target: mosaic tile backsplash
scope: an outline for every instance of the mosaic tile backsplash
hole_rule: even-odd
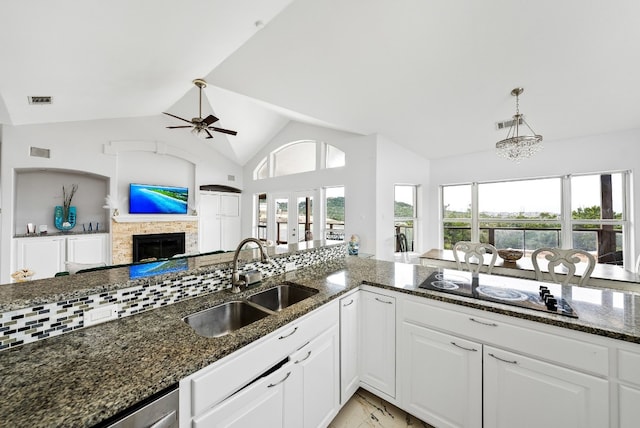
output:
[[[207,269],[203,269],[194,274],[166,276],[160,283],[149,280],[138,280],[134,286],[117,290],[6,312],[0,314],[0,351],[24,344],[55,336],[84,327],[84,313],[89,310],[112,304],[119,304],[118,318],[126,317],[144,311],[175,303],[185,299],[230,288],[231,267],[228,262]],[[271,259],[270,263],[255,261],[247,263],[239,269],[240,273],[258,269],[264,278],[285,273],[285,264],[293,262],[298,269],[346,256],[346,246],[340,245],[295,253]]]

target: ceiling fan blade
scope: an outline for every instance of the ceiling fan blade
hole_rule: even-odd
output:
[[[221,128],[213,127],[208,127],[209,130],[213,130],[214,131],[232,135],[237,135],[237,132],[235,131],[225,129]]]
[[[185,125],[183,126],[171,126],[165,127],[169,129],[186,128],[190,128],[194,126],[190,125]]]
[[[193,121],[185,119],[177,116],[170,113],[163,112],[163,114],[165,114],[180,120],[190,123]]]
[[[212,115],[210,115],[203,119],[203,122],[208,126],[218,121],[219,119],[216,117]]]
[[[206,139],[213,139],[213,137],[212,135],[209,131],[209,130],[205,128],[205,130],[208,136],[207,135]]]

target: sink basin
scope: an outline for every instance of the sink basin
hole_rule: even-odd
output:
[[[270,313],[244,301],[232,301],[192,314],[182,319],[199,334],[206,337],[216,337],[223,336],[250,324],[271,314]]]
[[[310,297],[318,293],[318,290],[290,284],[282,284],[270,289],[255,294],[248,297],[247,300],[251,302],[276,312]]]

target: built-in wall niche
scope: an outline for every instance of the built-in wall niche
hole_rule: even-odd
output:
[[[94,231],[98,223],[101,231],[108,231],[110,224],[107,210],[103,208],[106,196],[109,192],[109,178],[102,176],[78,171],[60,170],[51,169],[45,170],[24,169],[15,171],[14,235],[21,235],[26,233],[26,224],[31,223],[36,224],[36,231],[39,225],[47,225],[49,233],[58,232],[54,225],[54,207],[63,204],[63,198],[62,185],[70,189],[76,183],[78,187],[71,204],[77,208],[77,223],[71,232],[83,232],[83,226],[88,230],[90,222]]]

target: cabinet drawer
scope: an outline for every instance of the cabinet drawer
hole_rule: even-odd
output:
[[[244,348],[203,369],[192,376],[190,383],[191,395],[191,415],[197,415],[224,399],[250,382],[267,369],[329,328],[337,323],[339,316],[339,308],[336,302],[326,305],[302,318],[284,326],[255,343]]]
[[[608,347],[586,342],[582,339],[576,339],[560,336],[560,332],[552,334],[541,330],[554,327],[540,325],[540,330],[536,330],[536,323],[531,322],[531,328],[526,328],[509,324],[501,320],[499,316],[494,316],[477,311],[451,305],[451,309],[443,307],[447,304],[429,302],[425,299],[415,298],[408,298],[405,304],[404,315],[406,321],[422,324],[471,338],[484,343],[496,345],[586,371],[601,375],[607,375],[609,371]]]
[[[640,385],[640,353],[622,349],[618,349],[617,353],[618,371],[618,376],[620,380],[633,383]]]

